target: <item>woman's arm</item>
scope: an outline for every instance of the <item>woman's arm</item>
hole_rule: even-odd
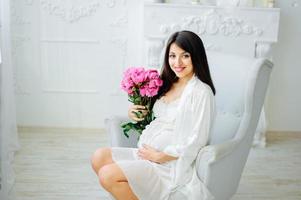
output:
[[[138,150],[138,156],[144,159],[161,164],[166,162],[178,159],[178,157],[174,157],[166,154],[164,152],[158,151],[150,146],[148,145],[143,144],[143,146],[142,148]]]

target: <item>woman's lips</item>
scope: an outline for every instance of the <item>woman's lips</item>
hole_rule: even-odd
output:
[[[184,67],[174,67],[174,70],[177,72],[181,72],[186,68]]]

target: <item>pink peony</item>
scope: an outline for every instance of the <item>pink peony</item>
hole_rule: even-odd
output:
[[[133,71],[131,75],[131,77],[134,83],[138,85],[138,84],[142,84],[146,79],[145,78],[145,73],[146,73],[144,69],[142,68],[143,69],[138,68],[138,70]]]
[[[137,131],[141,134],[147,124],[149,124],[154,118],[153,112],[150,108],[151,104],[151,98],[157,95],[160,88],[163,84],[163,82],[160,78],[158,71],[153,69],[146,70],[142,67],[131,67],[124,72],[124,76],[121,82],[121,89],[127,92],[129,101],[136,105],[143,105],[147,108],[148,112],[142,121],[135,123],[130,122],[122,125],[123,130],[124,134],[128,137],[128,132],[131,130]],[[137,112],[136,115],[142,115]]]
[[[127,95],[134,95],[134,90],[136,90],[140,96],[145,97],[151,97],[156,96],[161,85],[162,86],[163,82],[160,78],[160,76],[157,70],[152,69],[146,70],[142,67],[132,67],[127,69],[124,73],[124,77],[121,83],[121,88],[129,94]]]
[[[158,91],[158,88],[155,87],[155,88],[150,87],[146,85],[144,86],[140,89],[140,94],[141,96],[152,97],[156,95],[157,95]]]
[[[148,79],[159,79],[159,72],[158,74],[157,70],[149,69],[151,70],[148,70],[146,74]]]

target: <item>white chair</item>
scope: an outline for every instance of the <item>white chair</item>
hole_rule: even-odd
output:
[[[216,90],[216,103],[217,113],[210,136],[210,140],[207,146],[201,149],[197,158],[197,172],[200,179],[204,182],[215,197],[216,200],[228,200],[236,193],[239,183],[251,146],[264,100],[269,79],[273,64],[269,61],[264,59],[254,59],[242,57],[234,55],[229,55],[212,52],[207,52],[208,60],[213,80]],[[122,122],[128,121],[128,117],[122,117],[114,116],[106,120],[106,127],[110,138],[111,146],[136,147],[137,139],[137,133],[130,134],[130,138],[126,138],[122,132],[120,126]]]

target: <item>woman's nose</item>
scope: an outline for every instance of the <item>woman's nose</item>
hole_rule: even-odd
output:
[[[182,62],[180,57],[176,57],[175,62],[176,65],[178,66],[182,64]]]

